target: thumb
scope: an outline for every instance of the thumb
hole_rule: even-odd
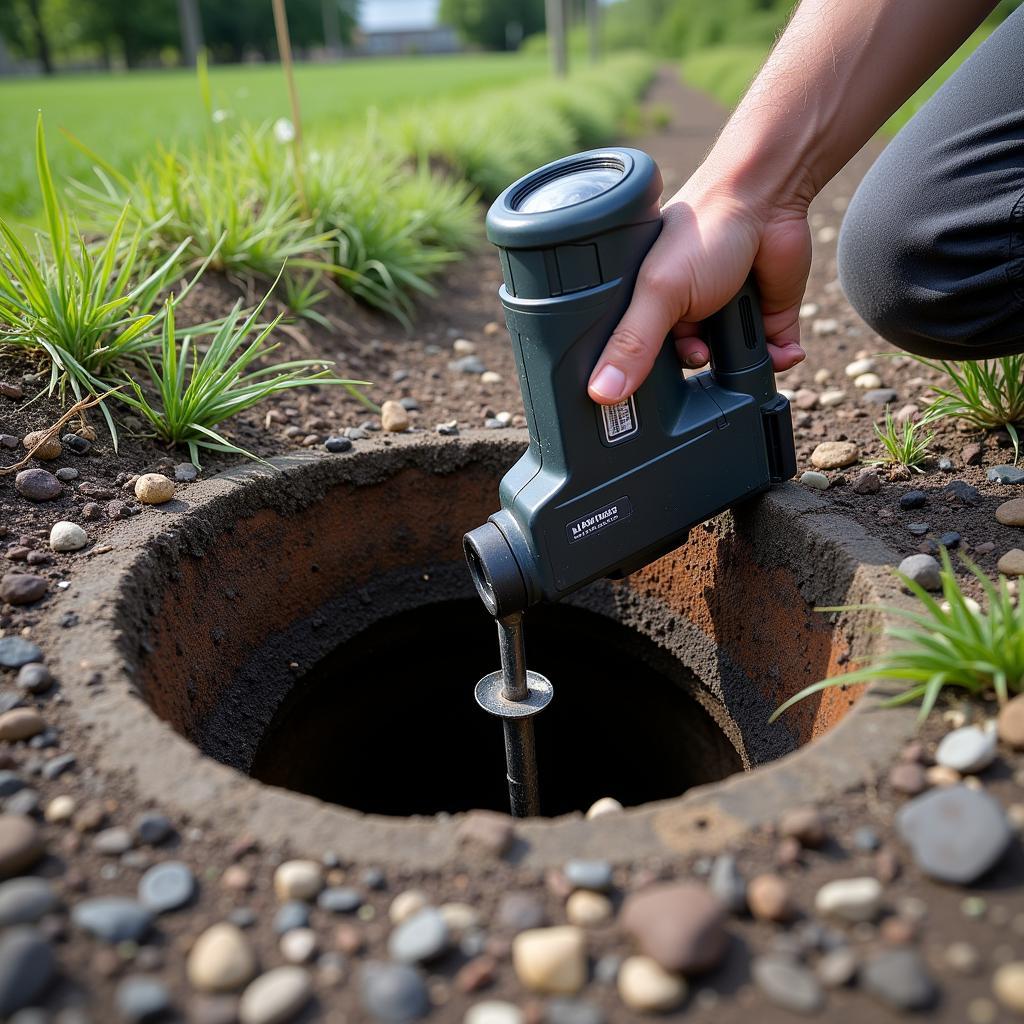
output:
[[[640,385],[649,373],[669,331],[680,318],[678,298],[679,290],[674,288],[677,297],[671,297],[664,288],[649,280],[643,281],[642,273],[630,305],[608,341],[589,382],[588,394],[598,404],[614,404],[628,398]]]

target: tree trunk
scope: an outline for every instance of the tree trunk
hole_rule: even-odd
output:
[[[35,39],[37,54],[45,74],[52,75],[55,69],[53,65],[49,42],[42,20],[40,0],[28,0],[27,4],[32,24],[32,31]]]
[[[203,46],[202,26],[198,6],[198,0],[178,0],[179,20],[182,45],[182,51],[183,63],[187,66],[195,68],[199,53]]]
[[[565,8],[565,0],[545,0],[546,28],[553,69],[556,76],[563,77],[567,74],[568,66]]]

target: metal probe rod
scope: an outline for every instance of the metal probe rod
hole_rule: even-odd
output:
[[[512,816],[517,817],[538,816],[540,809],[534,730],[532,717],[504,717],[503,723],[507,768],[507,774]],[[529,697],[523,630],[522,613],[518,612],[497,620],[503,687],[501,696],[507,701],[522,702]]]

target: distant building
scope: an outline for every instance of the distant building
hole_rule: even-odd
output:
[[[459,52],[463,46],[455,29],[444,25],[422,26],[358,31],[354,43],[356,52],[368,56],[389,56],[413,54],[434,54]]]

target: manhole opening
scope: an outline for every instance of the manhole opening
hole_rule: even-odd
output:
[[[389,815],[425,815],[482,808],[508,811],[501,723],[477,707],[472,691],[477,678],[498,666],[495,626],[476,598],[432,603],[380,619],[325,656],[293,686],[263,733],[250,770],[256,779],[361,811]],[[549,677],[555,686],[555,701],[535,720],[544,816],[582,811],[601,796],[613,796],[628,806],[674,797],[695,785],[714,782],[743,769],[742,759],[725,732],[694,695],[699,685],[694,675],[651,639],[594,611],[568,605],[533,608],[526,617],[529,666]]]

